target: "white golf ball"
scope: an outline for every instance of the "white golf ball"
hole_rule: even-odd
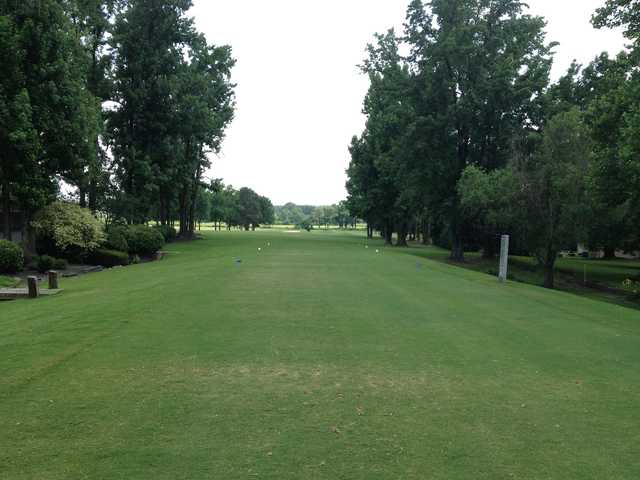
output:
[[[376,253],[379,253],[379,251],[380,250],[376,249]]]
[[[261,248],[259,246],[258,251],[261,251]]]

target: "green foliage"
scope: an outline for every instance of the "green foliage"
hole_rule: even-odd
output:
[[[640,281],[631,279],[626,279],[623,283],[622,287],[623,285],[624,290],[636,297],[640,296]]]
[[[55,270],[66,270],[68,267],[68,263],[66,259],[56,258],[58,259],[54,259],[53,268]]]
[[[308,219],[304,219],[297,224],[296,223],[296,228],[302,229],[307,231],[308,232],[313,231],[314,227],[313,223]]]
[[[597,10],[593,18],[593,23],[596,28],[609,27],[621,27],[625,29],[625,35],[630,39],[637,41],[640,36],[640,4],[635,0],[606,0],[605,5]]]
[[[90,210],[82,208],[78,205],[60,201],[56,201],[38,212],[32,224],[39,238],[45,244],[51,246],[53,250],[45,253],[59,252],[63,256],[82,257],[92,250],[99,247],[105,239],[103,224],[93,216]]]
[[[166,243],[170,243],[174,242],[177,238],[177,232],[175,228],[169,225],[159,225],[155,227],[162,235]],[[127,251],[127,249],[119,249],[122,250]]]
[[[125,230],[125,236],[129,247],[128,254],[137,255],[145,257],[151,256],[161,249],[165,243],[163,235],[157,228],[149,227],[145,225],[129,225]]]
[[[67,260],[53,257],[48,255],[41,255],[33,258],[32,263],[33,267],[40,273],[45,273],[52,270],[63,270],[67,269],[68,265]]]
[[[165,224],[178,213],[180,224],[180,237],[192,237],[196,222],[206,217],[207,204],[198,198],[202,191],[202,176],[210,165],[207,154],[219,152],[225,129],[232,120],[234,111],[234,88],[230,78],[234,62],[230,47],[208,45],[204,36],[195,30],[193,20],[186,15],[192,4],[190,0],[169,0],[161,2],[132,2],[116,17],[111,44],[115,60],[113,99],[117,105],[108,115],[108,129],[116,178],[121,189],[115,194],[117,214],[129,222],[143,223],[153,216]]]
[[[0,273],[16,273],[22,270],[24,263],[23,249],[18,244],[5,240],[0,239]]]
[[[102,266],[106,268],[110,268],[118,266],[127,266],[130,262],[128,253],[121,251],[99,248],[92,252],[89,258],[89,263],[96,265]]]
[[[8,211],[9,205],[16,205],[22,210],[31,214],[50,200],[56,188],[55,174],[67,178],[82,167],[83,159],[90,155],[95,144],[98,103],[87,89],[82,46],[71,19],[72,2],[62,2],[55,0],[0,2],[0,64],[4,73],[0,76],[0,180],[2,209]],[[8,235],[9,225],[6,218],[2,229]]]
[[[48,255],[43,255],[33,259],[35,260],[35,264],[37,271],[41,273],[45,273],[49,271],[54,269],[56,264],[56,259]]]
[[[476,165],[488,171],[505,166],[509,160],[513,138],[528,129],[536,129],[544,123],[543,94],[548,86],[552,46],[544,40],[544,19],[524,14],[524,4],[515,0],[488,2],[477,0],[423,2],[415,0],[409,6],[403,39],[398,39],[393,32],[376,36],[377,44],[369,46],[363,69],[369,76],[371,85],[364,104],[367,123],[364,133],[352,140],[348,187],[350,212],[383,230],[388,244],[393,230],[398,232],[398,243],[404,246],[409,223],[426,212],[446,224],[452,236],[455,259],[462,259],[464,242],[475,234],[462,219],[457,191],[457,185],[463,170],[470,165]],[[401,45],[410,52],[406,59],[398,54]]]
[[[129,251],[129,246],[127,241],[126,232],[126,226],[114,225],[109,228],[107,232],[106,240],[104,246],[106,249],[127,252]]]

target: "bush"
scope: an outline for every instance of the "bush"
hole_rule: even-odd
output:
[[[90,253],[89,262],[90,264],[102,266],[106,268],[110,268],[118,266],[124,266],[129,265],[129,255],[125,252],[99,248]]]
[[[129,246],[126,237],[126,226],[111,226],[108,231],[106,240],[104,244],[104,248],[108,250],[112,250],[124,252],[129,252]]]
[[[68,262],[64,259],[55,259],[53,267],[54,270],[66,270],[68,266]]]
[[[15,273],[22,270],[24,263],[24,258],[22,248],[17,244],[7,240],[0,240],[0,273]]]
[[[177,236],[177,232],[176,229],[168,225],[160,225],[155,227],[162,235],[166,243],[170,243],[176,240]]]
[[[308,232],[312,231],[314,229],[314,225],[308,220],[306,218],[296,225],[296,228],[305,230]]]
[[[151,256],[161,249],[165,242],[163,235],[156,228],[152,228],[144,225],[131,225],[126,228],[125,235],[129,247],[128,252],[133,255],[147,256]]]
[[[55,258],[48,255],[43,255],[35,258],[35,264],[37,271],[41,273],[45,273],[49,271],[54,269],[55,264],[56,260]]]
[[[93,216],[90,211],[72,203],[57,201],[47,206],[38,213],[32,223],[38,237],[39,251],[51,255],[58,255],[70,258],[82,259],[92,250],[99,247],[104,240],[104,232],[101,222]]]

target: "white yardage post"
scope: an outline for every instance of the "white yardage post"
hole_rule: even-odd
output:
[[[501,238],[500,266],[499,269],[499,280],[502,282],[506,282],[507,278],[508,270],[509,241],[510,239],[509,235],[503,235]]]

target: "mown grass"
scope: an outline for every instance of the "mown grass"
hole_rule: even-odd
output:
[[[640,316],[633,310],[514,282],[500,285],[490,276],[386,249],[376,240],[367,249],[361,233],[206,232],[204,240],[171,245],[166,260],[63,281],[64,293],[56,297],[0,305],[0,479],[124,478],[129,479],[340,479],[627,479],[640,478],[640,417],[638,413],[640,357]]]
[[[18,285],[19,281],[12,277],[4,276],[0,275],[0,288],[13,288],[17,285]]]
[[[632,295],[624,288],[623,283],[626,279],[640,280],[640,261],[619,259],[614,260],[586,259],[578,257],[558,258],[556,265],[556,288],[563,291],[632,308],[640,309],[640,298]],[[465,263],[449,262],[449,251],[435,246],[414,246],[405,250],[405,253],[440,262],[446,263],[460,267],[497,276],[498,268],[498,259],[489,260],[483,259],[479,253],[465,253],[466,259]],[[544,270],[538,266],[536,260],[530,257],[510,256],[509,261],[509,278],[516,281],[538,286],[542,286],[544,281]]]

